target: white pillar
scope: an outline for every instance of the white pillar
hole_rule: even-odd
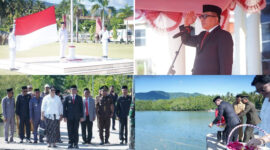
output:
[[[245,38],[245,18],[245,14],[242,8],[237,5],[234,12],[234,21],[235,19],[234,26],[234,38],[233,36],[234,42],[233,65],[232,74],[237,75],[245,75],[246,73],[246,63]]]
[[[249,12],[246,16],[246,55],[247,73],[249,75],[253,75],[262,74],[262,69],[261,52],[260,43],[261,45],[260,38],[260,13],[255,13],[249,14]]]

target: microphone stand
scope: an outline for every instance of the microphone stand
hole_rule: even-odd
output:
[[[174,75],[175,75],[176,71],[174,69],[174,64],[180,52],[181,48],[183,44],[182,41],[180,45],[180,46],[176,52],[175,51],[175,56],[173,61],[168,71],[167,75],[171,75],[169,74]]]

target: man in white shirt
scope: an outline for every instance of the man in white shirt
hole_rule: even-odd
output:
[[[61,27],[59,31],[59,35],[60,49],[60,59],[65,58],[65,51],[67,46],[68,40],[68,34],[65,26],[65,22],[61,22]]]
[[[10,28],[10,33],[8,39],[9,46],[10,52],[10,64],[9,69],[12,71],[16,70],[15,66],[16,50],[16,43],[15,30],[14,28]]]
[[[108,58],[108,47],[109,33],[107,30],[106,24],[103,28],[102,35],[102,40],[101,38],[102,44],[103,54],[103,58],[106,58],[104,59]]]

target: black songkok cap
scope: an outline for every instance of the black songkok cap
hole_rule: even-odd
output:
[[[203,12],[213,12],[217,13],[218,16],[220,16],[222,12],[222,9],[220,7],[213,5],[203,5]]]

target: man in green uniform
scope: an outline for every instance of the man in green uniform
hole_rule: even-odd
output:
[[[252,103],[248,100],[248,96],[243,96],[242,99],[242,101],[245,105],[245,109],[241,114],[240,112],[239,117],[241,117],[245,115],[246,115],[247,119],[246,123],[249,124],[256,125],[260,123],[261,121],[261,120],[258,115],[257,111],[254,104]],[[243,142],[247,143],[249,140],[254,138],[254,136],[253,132],[254,128],[252,127],[246,127],[245,130],[244,134],[244,138]]]

